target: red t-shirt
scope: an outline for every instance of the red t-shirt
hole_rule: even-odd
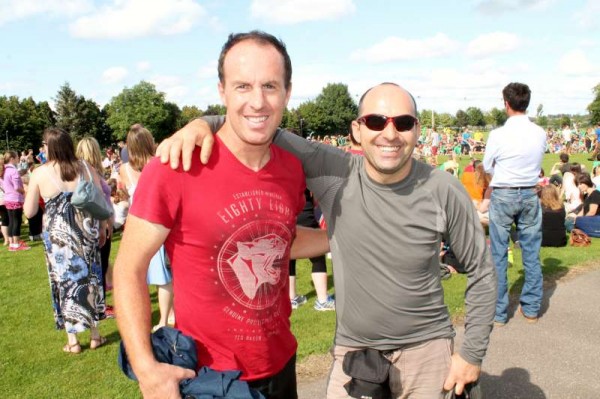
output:
[[[288,266],[290,245],[295,235],[296,218],[304,205],[305,177],[299,160],[276,145],[271,145],[271,159],[259,172],[254,172],[239,162],[217,136],[209,163],[205,167],[199,163],[199,150],[195,151],[191,171],[173,170],[155,158],[145,167],[136,189],[136,200],[129,211],[136,216],[171,229],[164,245],[171,261],[173,277],[176,327],[194,338],[198,349],[199,367],[208,366],[216,370],[241,370],[243,380],[254,380],[269,377],[280,371],[295,353],[298,344],[290,330],[289,271]]]

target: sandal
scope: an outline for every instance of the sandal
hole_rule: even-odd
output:
[[[104,337],[101,336],[97,338],[92,338],[90,341],[90,349],[93,350],[94,350],[106,344],[107,343],[107,339]]]
[[[82,350],[80,345],[79,343],[71,344],[67,343],[63,348],[63,352],[77,354],[81,353]]]

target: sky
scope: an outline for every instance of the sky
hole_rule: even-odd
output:
[[[0,96],[32,97],[36,101],[49,101],[51,106],[60,87],[67,81],[75,92],[103,106],[126,87],[131,87],[143,80],[151,82],[171,101],[181,106],[195,105],[203,109],[210,104],[220,104],[217,88],[217,61],[221,47],[229,34],[257,29],[273,34],[285,42],[293,64],[291,108],[316,98],[327,83],[345,83],[356,100],[370,87],[382,82],[394,82],[408,89],[415,97],[419,108],[452,113],[473,106],[488,112],[493,107],[503,108],[501,89],[510,82],[527,83],[533,92],[528,114],[535,115],[541,103],[544,114],[587,114],[586,106],[594,100],[593,88],[600,83],[600,0],[466,0],[460,1],[332,0],[0,0]]]

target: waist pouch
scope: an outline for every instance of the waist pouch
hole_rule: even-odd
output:
[[[389,371],[392,363],[384,356],[383,352],[370,348],[359,350],[346,353],[342,365],[344,373],[353,378],[343,386],[349,395],[354,398],[369,399],[391,399],[391,392],[389,386]]]

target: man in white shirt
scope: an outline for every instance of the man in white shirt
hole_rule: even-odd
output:
[[[492,257],[497,270],[498,280],[498,295],[495,320],[496,325],[504,325],[508,319],[507,257],[511,225],[515,222],[522,251],[522,256],[525,278],[520,298],[519,312],[530,322],[536,322],[540,310],[543,292],[542,285],[543,280],[539,258],[542,236],[541,228],[542,216],[541,208],[535,187],[537,183],[546,144],[546,135],[543,129],[531,122],[527,116],[526,111],[530,101],[531,91],[527,85],[520,83],[511,83],[503,89],[505,108],[509,118],[503,127],[493,130],[489,136],[483,161],[484,169],[493,176],[490,186],[493,188],[489,213],[489,228]]]

